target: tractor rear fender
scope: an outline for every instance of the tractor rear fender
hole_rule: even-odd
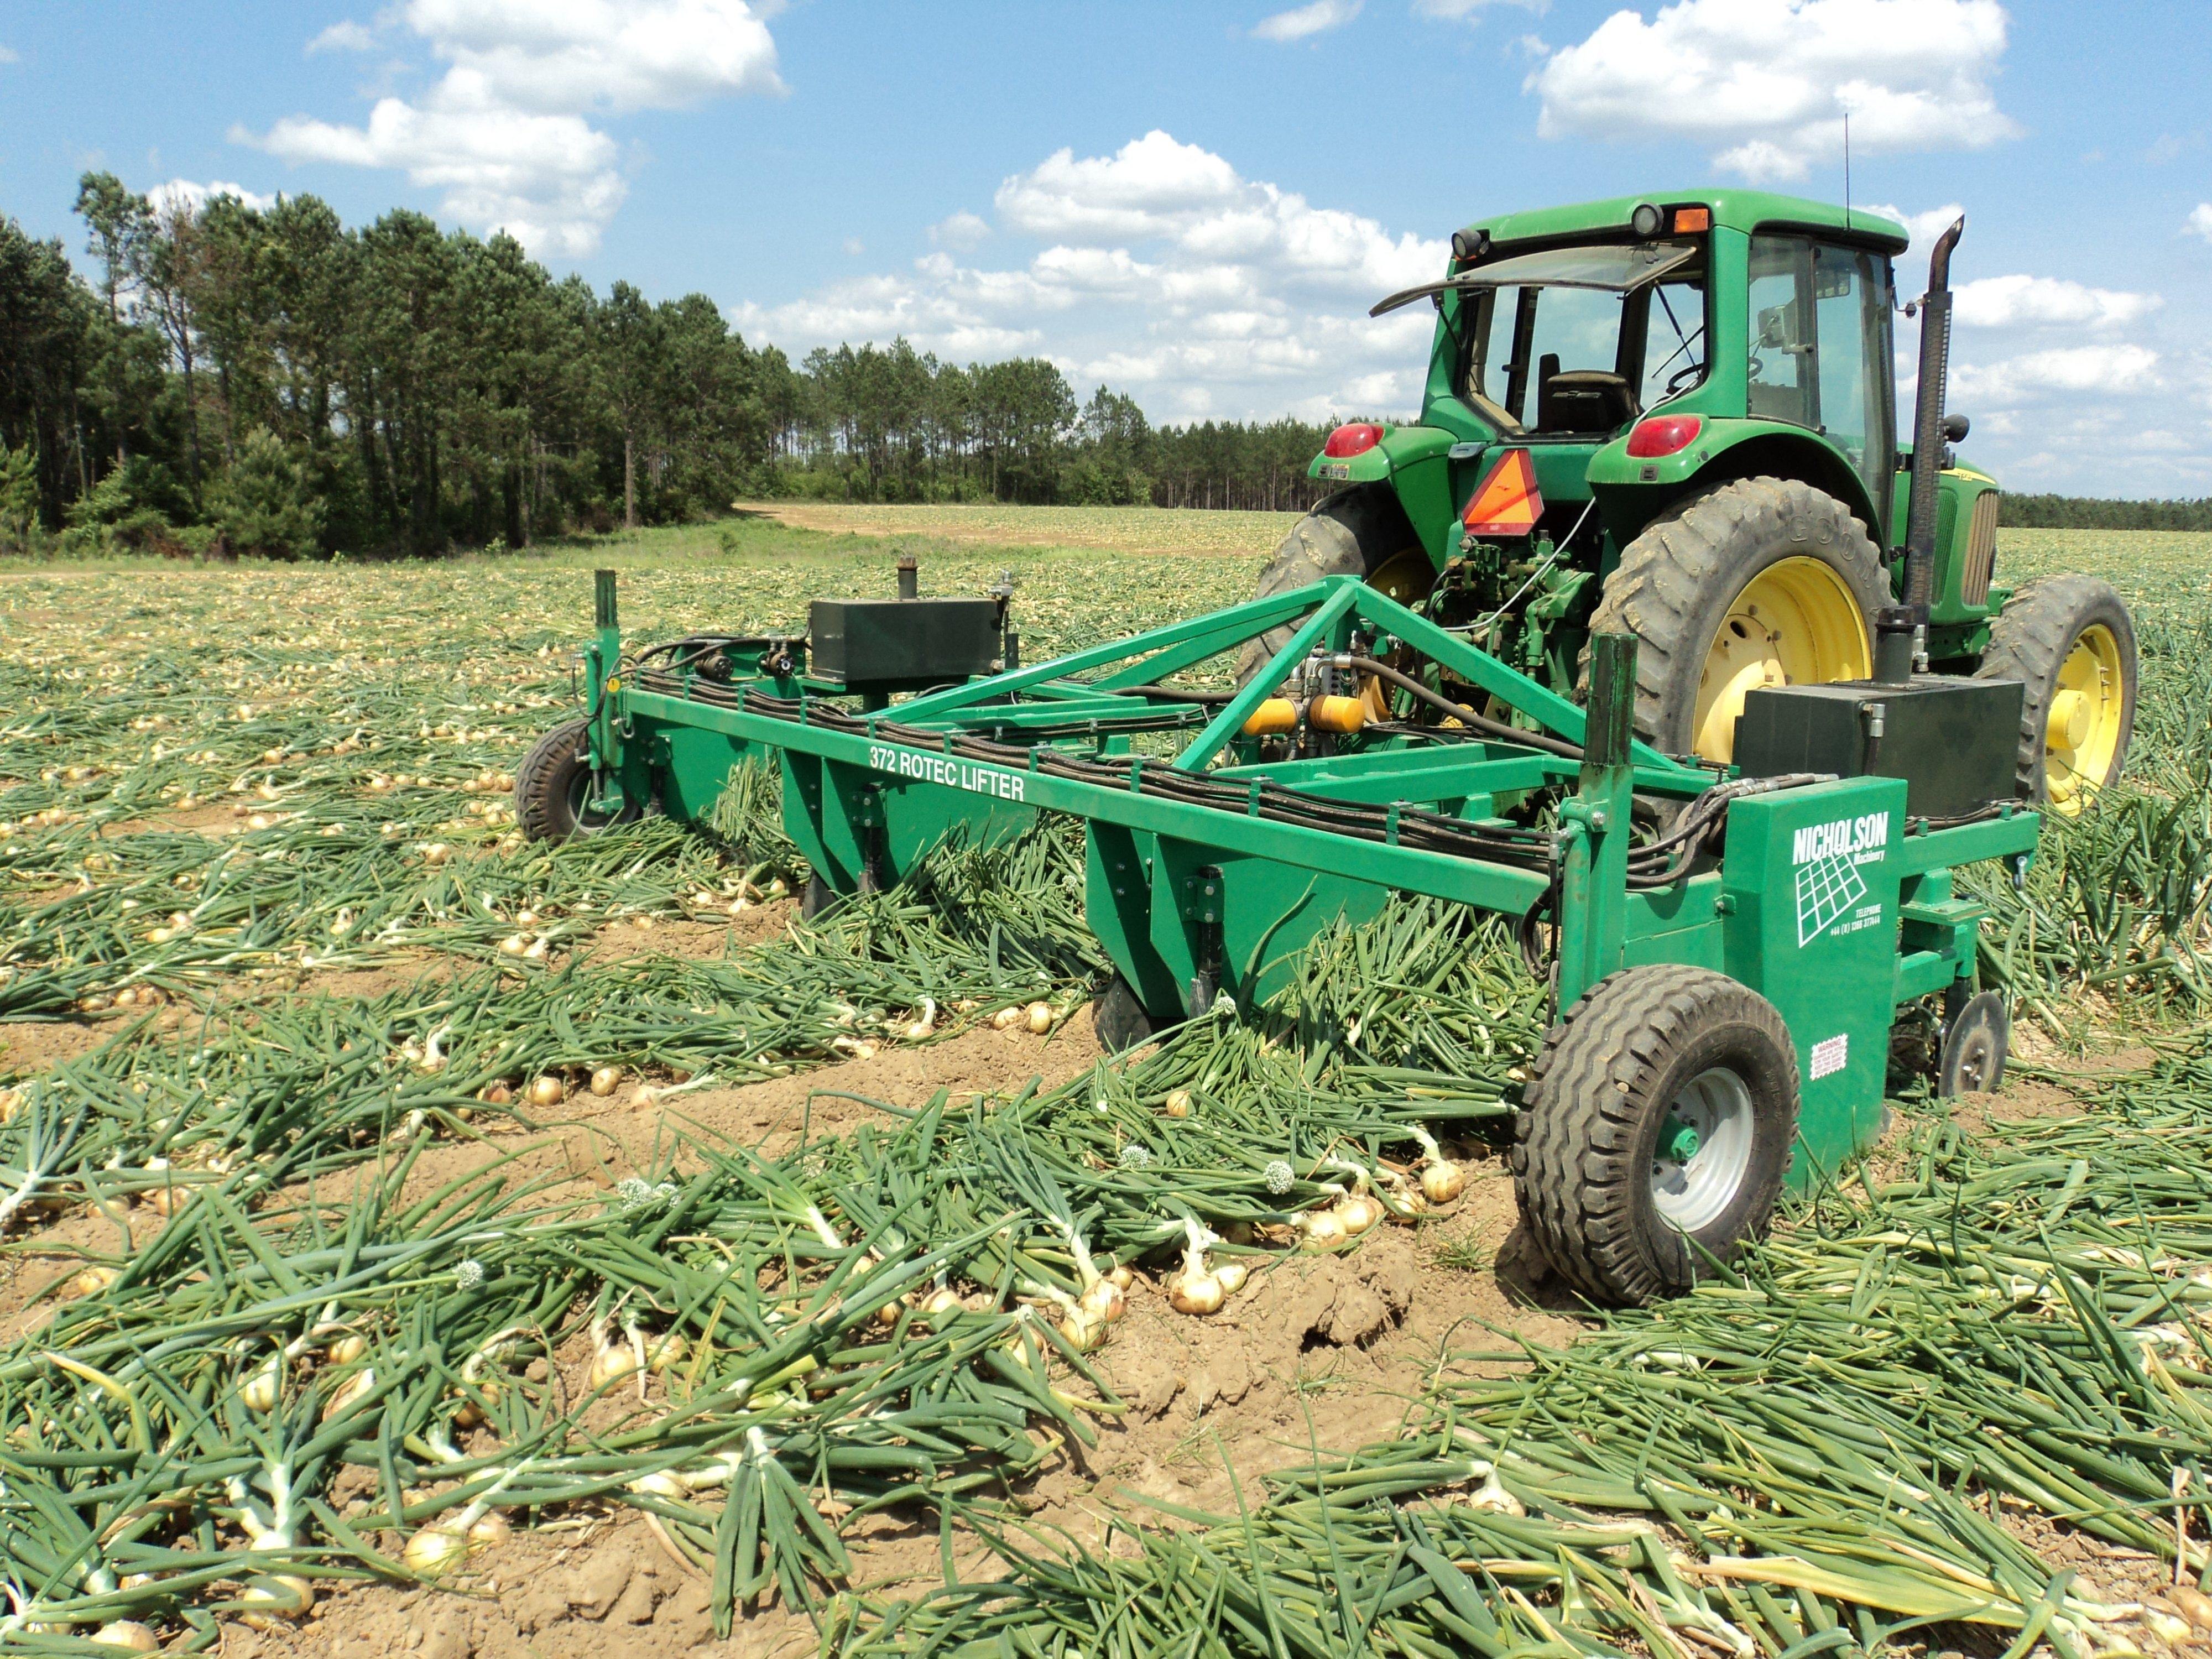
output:
[[[1763,476],[1803,481],[1842,502],[1863,524],[1878,547],[1887,544],[1885,530],[1863,479],[1832,446],[1803,427],[1765,419],[1706,417],[1692,442],[1672,455],[1647,459],[1629,456],[1626,437],[1607,445],[1592,458],[1587,475],[1612,546],[1623,549],[1650,524],[1685,496],[1734,479]]]
[[[1453,498],[1449,452],[1460,440],[1446,429],[1425,425],[1384,426],[1380,441],[1355,455],[1340,459],[1321,453],[1310,464],[1309,477],[1341,485],[1387,483],[1397,496],[1421,543],[1439,570],[1458,550],[1458,505]]]

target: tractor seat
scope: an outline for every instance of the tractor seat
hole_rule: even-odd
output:
[[[1540,382],[1536,430],[1547,433],[1610,434],[1627,425],[1638,411],[1627,380],[1619,374],[1597,370],[1574,370],[1550,374]]]

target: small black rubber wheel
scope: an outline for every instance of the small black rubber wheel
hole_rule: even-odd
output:
[[[1946,1025],[1936,1074],[1939,1097],[1950,1099],[1964,1093],[1993,1091],[2001,1086],[2008,1051],[2009,1015],[2002,999],[1996,993],[1984,991],[1966,1000]]]
[[[1436,569],[1393,489],[1383,483],[1343,489],[1316,505],[1292,527],[1263,568],[1253,597],[1261,599],[1311,585],[1329,575],[1356,575],[1404,605],[1417,605],[1436,580]],[[1295,629],[1285,624],[1248,641],[1240,655],[1237,676],[1240,684],[1256,674],[1290,639]]]
[[[596,833],[640,816],[635,802],[629,803],[620,814],[608,814],[592,804],[587,744],[588,720],[578,717],[545,734],[528,750],[517,769],[513,804],[517,824],[527,839],[538,842],[558,842]]]
[[[2111,585],[2090,575],[2064,574],[2032,581],[2015,592],[1990,626],[1990,636],[1976,677],[2019,679],[2025,688],[2016,787],[2021,797],[2067,816],[2078,814],[2098,791],[2119,780],[2131,740],[2137,697],[2137,642],[2130,612]]]
[[[803,890],[801,905],[801,920],[811,922],[834,910],[842,897],[817,874],[810,873]]]
[[[1521,1216],[1553,1267],[1581,1292],[1602,1303],[1632,1305],[1683,1291],[1767,1227],[1795,1139],[1800,1093],[1796,1055],[1783,1019],[1771,1004],[1744,985],[1711,970],[1674,964],[1638,967],[1610,975],[1586,994],[1546,1038],[1516,1121],[1513,1165]]]
[[[1155,1024],[1126,978],[1118,973],[1093,1004],[1094,1030],[1102,1048],[1109,1054],[1119,1054],[1151,1040],[1155,1032]]]

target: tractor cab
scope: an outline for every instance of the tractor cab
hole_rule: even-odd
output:
[[[1890,219],[1802,198],[1728,190],[1618,199],[1490,217],[1455,232],[1445,272],[1377,303],[1377,317],[1426,299],[1437,318],[1418,422],[1355,422],[1334,433],[1310,475],[1341,485],[1285,540],[1258,588],[1262,596],[1334,574],[1355,574],[1447,623],[1565,695],[1581,696],[1593,631],[1635,632],[1656,682],[1638,701],[1638,734],[1663,752],[1732,765],[1737,726],[1754,690],[1869,678],[1880,614],[1911,607],[1916,659],[1938,673],[1973,674],[1996,660],[2030,685],[2019,774],[2028,798],[2072,812],[2119,775],[2133,719],[2134,639],[2109,588],[2041,598],[2005,625],[2016,596],[1997,579],[1996,483],[1954,459],[1967,424],[1941,409],[1948,346],[1948,276],[1933,283],[1923,313],[1922,433],[1900,447],[1894,376],[1894,261],[1909,239]],[[1906,542],[1918,537],[1922,591],[1911,588]]]

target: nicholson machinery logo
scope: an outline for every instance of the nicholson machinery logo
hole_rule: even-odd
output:
[[[1880,923],[1881,903],[1864,903],[1870,891],[1856,866],[1883,859],[1890,830],[1890,815],[1883,811],[1803,826],[1794,832],[1792,850],[1799,942],[1802,947],[1825,933],[1843,934]]]

